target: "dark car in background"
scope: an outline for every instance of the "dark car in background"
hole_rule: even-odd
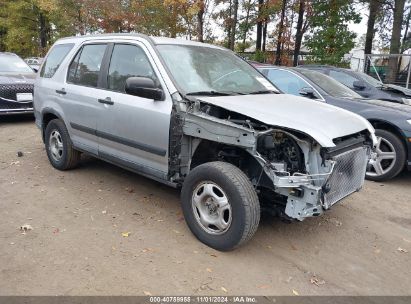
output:
[[[33,90],[35,74],[33,70],[18,56],[12,53],[4,53],[0,52],[0,115],[33,113]]]
[[[327,75],[353,90],[363,97],[368,98],[382,100],[411,105],[411,90],[397,85],[390,84],[386,84],[362,72],[357,72],[349,69],[339,68],[331,66],[304,65],[299,67],[317,71]]]
[[[378,143],[374,157],[370,164],[367,173],[367,178],[371,180],[380,181],[391,179],[397,175],[406,167],[411,171],[411,106],[379,100],[371,100],[363,98],[357,93],[326,75],[312,70],[301,68],[290,68],[261,65],[255,66],[278,88],[285,93],[308,97],[307,102],[312,102],[316,101],[323,102],[345,109],[360,115],[367,119],[375,127]],[[324,124],[324,132],[327,132],[327,126]]]

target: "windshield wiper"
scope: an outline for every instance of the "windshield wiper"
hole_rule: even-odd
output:
[[[256,91],[247,93],[248,95],[261,94],[274,94],[278,93],[278,92],[271,90],[258,90],[260,91]]]
[[[224,92],[216,91],[211,90],[213,91],[204,91],[190,92],[185,95],[191,96],[190,95],[210,96],[229,96],[235,93]]]

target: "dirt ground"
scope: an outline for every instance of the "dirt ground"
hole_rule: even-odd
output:
[[[411,173],[404,173],[393,181],[382,183],[367,182],[363,191],[351,196],[320,218],[309,219],[299,223],[286,224],[275,218],[264,218],[254,238],[244,246],[232,252],[223,253],[210,249],[195,239],[184,222],[179,202],[179,191],[87,156],[78,169],[62,172],[53,169],[49,163],[37,128],[31,118],[2,118],[0,127],[0,295],[223,295],[411,295]],[[34,229],[24,234],[18,228],[27,223]],[[23,157],[17,157],[18,150],[23,152]]]

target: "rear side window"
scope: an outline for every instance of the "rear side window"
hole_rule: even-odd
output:
[[[73,48],[74,44],[58,44],[60,45],[56,45],[52,48],[43,65],[40,72],[40,77],[49,78],[53,77],[55,73],[59,67],[64,58],[65,58],[71,49]]]
[[[106,47],[106,44],[93,44],[91,45],[85,45],[77,54],[71,63],[69,69],[67,77],[67,81],[71,83],[91,87],[97,87],[101,67]]]
[[[114,47],[109,68],[108,79],[108,89],[125,93],[125,83],[127,78],[132,77],[146,77],[151,78],[154,82],[158,82],[148,58],[144,52],[140,47],[132,45],[128,45],[116,44]]]
[[[349,87],[350,88],[354,88],[354,87],[353,83],[358,80],[356,78],[346,73],[337,71],[330,71],[329,76],[333,78],[339,82]]]

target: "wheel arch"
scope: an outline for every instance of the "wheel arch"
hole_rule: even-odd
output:
[[[41,118],[42,116],[41,124],[42,130],[41,128],[43,143],[45,139],[45,131],[50,121],[54,119],[62,119],[62,117],[58,112],[51,108],[45,108],[42,112]]]
[[[215,161],[221,161],[229,163],[237,167],[246,174],[253,184],[263,186],[269,188],[273,187],[272,182],[263,169],[262,165],[255,159],[252,154],[246,151],[246,149],[240,147],[222,143],[215,142],[207,140],[202,140],[198,145],[192,155],[190,164],[189,171],[202,164]]]
[[[406,150],[407,154],[408,153],[408,149],[406,140],[404,139],[406,135],[402,132],[400,128],[390,122],[379,119],[368,119],[372,126],[376,129],[382,129],[390,132],[397,136],[400,140]]]

